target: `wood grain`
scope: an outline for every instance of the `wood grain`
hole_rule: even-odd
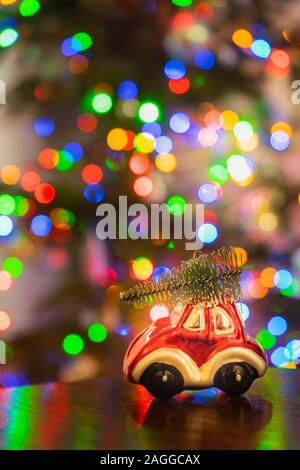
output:
[[[255,382],[248,394],[236,399],[231,399],[214,389],[198,392],[187,392],[170,401],[153,400],[142,387],[128,384],[120,378],[101,378],[91,381],[72,384],[56,384],[40,385],[0,390],[0,448],[5,449],[167,449],[300,449],[299,423],[300,419],[300,375],[298,370],[269,369],[265,377]]]

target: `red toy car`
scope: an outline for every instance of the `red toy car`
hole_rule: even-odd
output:
[[[204,307],[188,305],[182,310],[174,309],[169,317],[159,319],[140,333],[130,344],[124,359],[124,374],[130,381],[144,385],[149,392],[155,397],[162,398],[169,398],[181,392],[185,389],[200,389],[214,386],[231,395],[239,395],[247,391],[254,380],[264,374],[266,370],[266,355],[255,340],[247,336],[241,319],[234,303],[227,303],[209,307]]]

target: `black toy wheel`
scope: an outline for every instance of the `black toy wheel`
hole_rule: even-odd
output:
[[[143,385],[153,397],[167,399],[183,391],[184,387],[184,382],[183,377],[176,367],[167,364],[161,363],[154,363],[149,366],[145,370],[142,375],[139,383]]]
[[[235,396],[240,395],[244,393],[248,390],[252,383],[258,376],[257,370],[246,362],[240,362],[238,363],[229,363],[222,366],[216,373],[214,379],[214,385],[229,395]]]

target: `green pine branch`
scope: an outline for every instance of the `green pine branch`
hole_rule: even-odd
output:
[[[236,301],[241,295],[240,283],[241,263],[234,251],[230,248],[223,247],[209,254],[201,254],[181,263],[180,265],[173,268],[170,273],[164,274],[157,280],[151,280],[140,283],[120,294],[120,300],[124,302],[129,302],[141,305],[154,303],[161,303],[173,305],[190,303],[211,306],[221,303]]]

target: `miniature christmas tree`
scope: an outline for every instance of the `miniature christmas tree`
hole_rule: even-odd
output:
[[[221,303],[233,302],[239,298],[241,294],[239,281],[241,270],[241,263],[238,259],[234,251],[230,248],[223,247],[209,254],[194,255],[190,260],[182,262],[180,265],[173,268],[170,273],[165,274],[156,280],[151,280],[140,283],[124,292],[121,293],[120,297],[121,301],[132,302],[139,305],[156,302],[173,305],[180,304],[196,304],[206,306],[212,306]]]

